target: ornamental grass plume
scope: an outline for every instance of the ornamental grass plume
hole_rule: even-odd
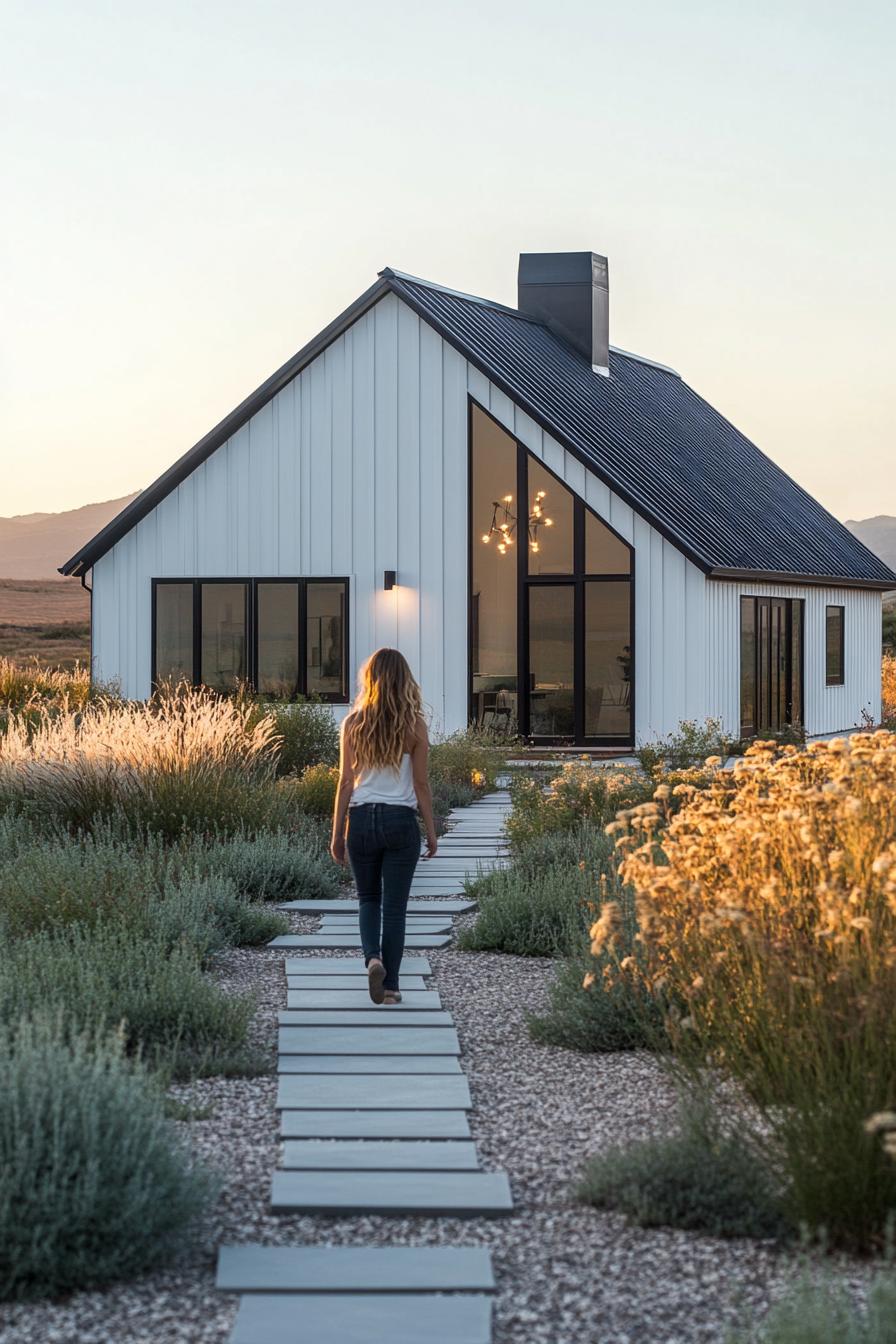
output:
[[[88,704],[82,712],[57,714],[49,707],[32,714],[10,714],[5,733],[0,739],[0,807],[24,808],[88,830],[100,817],[125,816],[137,824],[176,835],[191,822],[205,828],[239,826],[252,787],[273,785],[278,740],[272,718],[254,718],[251,708],[202,689],[180,687],[149,702],[103,701]]]
[[[647,981],[670,1006],[670,1026],[681,1059],[695,1076],[709,1062],[720,1065],[740,1083],[769,1142],[770,1158],[783,1164],[792,1190],[795,1217],[845,1243],[867,1245],[882,1237],[887,1218],[896,1207],[896,1170],[863,1125],[867,1116],[892,1109],[896,1096],[896,735],[883,730],[797,747],[756,742],[731,773],[716,772],[708,789],[674,788],[680,810],[671,815],[671,800],[658,800],[667,817],[660,828],[630,814],[617,841],[623,878],[635,887]],[[687,1033],[674,1027],[685,1018]]]

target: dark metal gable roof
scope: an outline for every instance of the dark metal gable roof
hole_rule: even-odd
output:
[[[864,586],[893,587],[896,575],[858,539],[671,370],[610,348],[610,378],[595,374],[586,360],[539,324],[513,311],[395,274],[391,287],[532,417],[560,441],[705,572],[727,577],[833,580]]]
[[[706,573],[717,576],[841,582],[866,587],[896,587],[896,574],[669,369],[611,349],[609,379],[593,373],[587,361],[539,324],[514,310],[386,269],[376,283],[137,498],[60,569],[64,574],[83,574],[162,499],[381,297],[394,292]]]

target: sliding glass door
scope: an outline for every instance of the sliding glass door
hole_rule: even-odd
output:
[[[745,738],[777,733],[790,726],[802,724],[803,628],[803,600],[796,599],[744,596],[741,601],[741,734]]]

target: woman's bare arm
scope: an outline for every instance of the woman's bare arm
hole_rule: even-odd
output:
[[[351,746],[350,736],[347,730],[349,717],[342,724],[340,735],[340,750],[339,775],[334,806],[333,825],[330,850],[331,855],[336,862],[341,864],[345,863],[345,836],[347,815],[354,784],[354,762]]]
[[[414,788],[420,813],[425,826],[427,849],[426,858],[435,857],[438,845],[433,814],[432,795],[428,774],[429,741],[427,728],[424,719],[419,719],[411,755]]]

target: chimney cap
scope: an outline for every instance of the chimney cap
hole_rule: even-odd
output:
[[[519,253],[518,282],[525,284],[544,284],[561,285],[566,284],[601,283],[606,287],[608,274],[608,260],[606,256],[589,251],[576,252],[536,253]]]

